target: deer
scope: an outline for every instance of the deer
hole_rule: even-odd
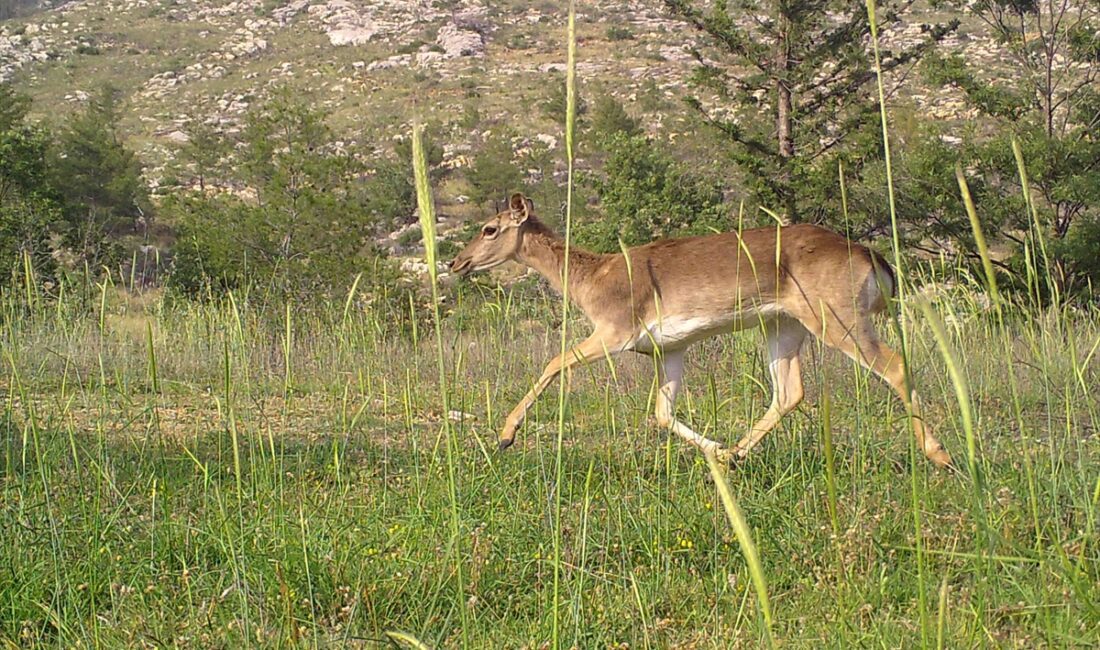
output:
[[[563,290],[592,324],[592,334],[549,362],[539,378],[506,418],[497,444],[502,451],[511,446],[530,408],[558,375],[578,366],[632,351],[655,358],[657,369],[656,422],[722,464],[739,462],[804,399],[800,352],[808,334],[848,356],[885,381],[899,397],[909,415],[918,446],[935,466],[953,468],[951,456],[923,420],[919,396],[912,386],[901,356],[878,338],[871,316],[883,312],[896,294],[898,280],[891,266],[876,252],[825,228],[808,224],[768,227],[657,241],[611,254],[598,254],[570,244],[536,216],[534,203],[521,193],[512,194],[505,208],[490,219],[449,265],[453,274],[463,276],[513,261],[535,270],[560,294]],[[675,416],[675,404],[683,381],[685,352],[693,343],[724,333],[756,328],[764,331],[772,393],[771,405],[732,448],[699,434]]]

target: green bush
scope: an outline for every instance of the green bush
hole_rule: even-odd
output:
[[[26,124],[25,117],[30,100],[0,83],[0,286],[8,285],[13,270],[21,270],[24,255],[29,256],[35,275],[46,280],[56,272],[56,262],[51,249],[51,240],[65,231],[57,193],[50,173],[48,155],[52,137],[45,129]]]
[[[554,77],[548,83],[549,91],[539,105],[545,117],[564,127],[566,122],[567,100],[567,93],[564,82],[560,77]],[[578,93],[575,99],[575,115],[579,118],[587,112],[587,103],[582,96]]]
[[[620,133],[629,136],[641,135],[642,131],[638,120],[629,115],[621,103],[610,95],[601,95],[595,102],[590,118],[591,129],[596,133],[597,137],[604,138]]]
[[[60,212],[55,203],[38,196],[21,196],[14,192],[0,201],[0,286],[7,286],[12,278],[12,272],[23,273],[24,255],[28,256],[34,273],[40,280],[48,280],[58,272],[56,262],[51,253],[51,234],[57,231],[60,223]]]
[[[1100,217],[1093,214],[1075,221],[1064,238],[1056,241],[1053,247],[1054,256],[1062,265],[1060,271],[1066,290],[1086,296],[1096,302],[1096,290],[1100,285]]]
[[[413,227],[400,235],[397,239],[397,244],[402,247],[406,248],[418,245],[422,238],[422,233],[419,227]]]
[[[628,246],[646,243],[656,238],[680,236],[726,230],[730,227],[728,210],[724,203],[722,188],[718,183],[694,173],[662,150],[657,142],[648,138],[618,133],[608,139],[608,156],[601,176],[589,178],[589,185],[599,194],[601,215],[583,219],[578,223],[577,236],[579,242],[598,251],[614,251],[619,249],[619,240]]]
[[[474,154],[471,165],[466,174],[467,179],[471,185],[471,200],[478,205],[501,200],[511,192],[522,189],[524,181],[523,173],[514,162],[514,155],[511,138],[507,133],[499,133],[490,139]]]
[[[620,26],[612,26],[607,28],[605,35],[608,40],[613,41],[633,40],[635,37],[633,33],[629,28]]]
[[[178,224],[179,235],[170,283],[178,290],[193,295],[253,285],[278,297],[290,296],[300,301],[343,293],[357,274],[372,269],[362,287],[394,280],[373,243],[374,235],[411,215],[415,197],[405,167],[382,158],[371,168],[350,153],[338,151],[322,114],[284,91],[249,113],[235,172],[218,183],[221,187],[247,187],[247,192],[214,194],[199,192],[170,197],[165,206]]]

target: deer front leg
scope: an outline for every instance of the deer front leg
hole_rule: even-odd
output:
[[[684,367],[684,350],[668,350],[661,355],[658,370],[658,392],[656,398],[656,418],[659,425],[668,428],[686,441],[699,449],[706,455],[712,455],[721,463],[728,463],[732,458],[732,453],[718,442],[707,438],[697,433],[675,417],[676,398],[682,382]]]
[[[800,359],[801,346],[808,332],[798,321],[785,317],[781,317],[773,323],[766,326],[766,343],[769,356],[769,370],[773,392],[771,404],[765,413],[752,427],[749,432],[735,445],[733,452],[736,459],[744,459],[752,448],[756,446],[768,433],[776,427],[782,417],[793,410],[802,400],[804,395]]]
[[[499,438],[498,447],[502,450],[511,446],[514,442],[516,432],[523,422],[528,410],[551,383],[557,375],[576,365],[584,364],[601,357],[613,354],[619,350],[605,347],[603,338],[594,334],[562,355],[556,356],[549,362],[536,383],[508,415]]]

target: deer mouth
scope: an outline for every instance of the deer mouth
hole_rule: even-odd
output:
[[[462,259],[457,258],[451,263],[450,267],[451,271],[457,275],[464,276],[468,274],[472,269],[472,264],[470,258]]]

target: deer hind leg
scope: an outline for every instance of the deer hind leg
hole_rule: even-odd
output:
[[[860,340],[851,342],[841,349],[847,354],[874,372],[890,385],[912,415],[912,423],[918,446],[930,460],[938,466],[943,467],[952,465],[952,459],[940,441],[935,438],[924,422],[919,397],[915,389],[908,389],[901,355],[872,336]]]
[[[725,451],[722,445],[697,433],[675,418],[675,402],[682,380],[684,365],[684,350],[665,351],[660,357],[658,378],[659,384],[656,402],[656,418],[660,426],[669,428],[687,442],[697,447],[706,454],[721,457]]]
[[[766,412],[751,428],[749,432],[733,447],[733,455],[738,458],[743,458],[778,424],[782,417],[793,410],[802,400],[804,396],[799,352],[807,333],[806,328],[796,320],[783,316],[765,325],[766,335],[766,344],[769,356],[769,371],[773,388],[772,401]]]
[[[932,462],[941,467],[952,466],[952,459],[940,441],[936,439],[924,422],[919,397],[915,389],[907,386],[904,366],[901,355],[879,340],[868,318],[854,318],[855,324],[847,327],[834,315],[827,315],[823,326],[815,318],[815,323],[825,331],[819,335],[815,327],[814,332],[830,346],[841,351],[883,379],[896,393],[912,416],[912,425],[918,446]]]

